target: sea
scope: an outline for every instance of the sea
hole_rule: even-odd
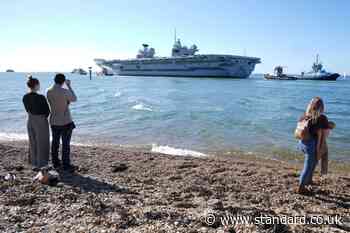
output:
[[[242,152],[271,157],[298,153],[297,142],[293,134],[298,119],[303,113],[310,99],[316,95],[324,99],[327,117],[338,125],[331,134],[328,141],[331,160],[350,161],[350,78],[343,77],[335,81],[286,81],[264,80],[263,75],[254,74],[248,79],[183,78],[169,77],[121,77],[115,76],[103,77],[93,75],[92,80],[87,76],[67,73],[66,75],[72,82],[72,86],[79,100],[71,105],[72,114],[77,127],[73,134],[73,142],[77,144],[92,145],[117,145],[122,147],[178,155],[188,155],[199,156],[218,153]],[[0,73],[0,141],[27,140],[26,127],[26,114],[22,102],[23,95],[28,91],[26,87],[26,73]],[[52,84],[55,73],[31,73],[41,81],[41,93],[45,93],[47,88]]]

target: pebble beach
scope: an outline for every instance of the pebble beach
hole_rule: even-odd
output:
[[[0,232],[132,232],[181,232],[185,233],[206,232],[210,233],[219,232],[344,232],[350,231],[350,177],[348,171],[331,166],[331,173],[326,180],[319,183],[319,177],[316,173],[313,195],[304,196],[293,193],[298,180],[298,175],[302,164],[279,160],[262,159],[253,155],[237,154],[196,157],[176,156],[147,152],[125,150],[115,146],[73,146],[72,151],[73,162],[80,168],[73,174],[60,172],[59,182],[51,187],[32,180],[36,173],[25,163],[28,149],[26,142],[1,142],[0,147]],[[312,225],[294,224],[223,224],[221,218],[229,215],[246,216],[305,216],[309,219],[313,216],[341,216],[341,224]],[[10,181],[3,178],[9,173],[15,175],[15,179]],[[208,216],[215,217],[208,220]]]

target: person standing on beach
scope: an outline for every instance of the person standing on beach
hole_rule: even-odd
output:
[[[69,107],[70,103],[77,101],[77,98],[71,86],[70,80],[66,80],[65,74],[60,73],[55,76],[54,80],[55,84],[48,89],[47,94],[48,101],[51,107],[50,122],[52,134],[52,144],[51,148],[52,162],[55,169],[57,169],[63,166],[63,169],[72,172],[74,171],[74,166],[71,165],[70,154],[70,143],[73,129],[76,127],[72,119]],[[58,156],[60,143],[61,138],[62,140],[62,162],[60,161]],[[65,83],[67,88],[62,87]]]
[[[323,149],[322,141],[323,143],[325,136],[325,131],[331,128],[328,118],[324,115],[324,105],[323,100],[319,97],[314,97],[310,102],[303,116],[299,120],[299,122],[306,121],[307,123],[307,129],[309,133],[309,139],[304,139],[299,141],[299,146],[301,150],[305,156],[303,169],[300,175],[299,186],[297,192],[300,194],[306,194],[310,192],[305,186],[313,184],[312,180],[313,174],[318,161],[321,157]]]
[[[49,130],[48,117],[50,113],[49,106],[46,99],[44,95],[38,94],[40,88],[40,84],[38,79],[29,76],[28,78],[27,85],[29,89],[29,92],[23,96],[23,102],[26,112],[28,113],[27,126],[29,141],[29,161],[32,166],[33,171],[37,171],[44,167],[48,165],[50,148]]]

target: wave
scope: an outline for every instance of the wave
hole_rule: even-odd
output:
[[[24,134],[16,133],[8,133],[0,132],[0,140],[3,141],[19,141],[28,140],[28,135],[23,133]]]
[[[114,96],[115,97],[119,97],[123,94],[120,92],[116,92]]]
[[[148,107],[141,103],[142,104],[137,104],[132,107],[132,109],[136,110],[147,111],[151,111],[152,112],[153,111],[152,108]]]
[[[200,152],[184,149],[176,148],[168,146],[159,146],[155,144],[153,144],[152,147],[151,152],[165,154],[169,155],[186,156],[190,156],[199,157],[208,156],[205,154]]]
[[[10,133],[0,132],[0,141],[7,141],[5,142],[12,141],[28,141],[28,135],[25,133]],[[72,142],[71,144],[77,146],[84,146],[88,147],[91,146],[95,146],[99,144],[87,143],[85,143],[73,141]],[[51,134],[50,136],[50,142],[52,139]]]
[[[79,146],[86,147],[92,147],[100,145],[96,143],[97,144],[91,143],[84,143],[72,141],[71,144],[72,145],[77,146],[81,147]]]

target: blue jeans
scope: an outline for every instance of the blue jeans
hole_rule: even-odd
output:
[[[299,141],[299,149],[303,152],[305,157],[304,160],[304,166],[302,171],[300,175],[299,184],[302,186],[311,184],[314,171],[318,162],[316,156],[316,142],[315,138],[307,141]]]

